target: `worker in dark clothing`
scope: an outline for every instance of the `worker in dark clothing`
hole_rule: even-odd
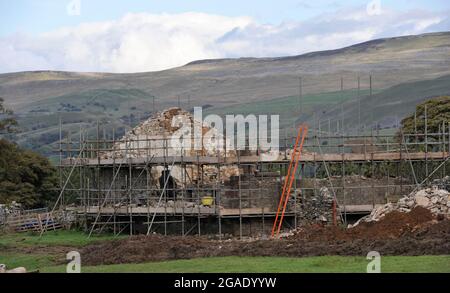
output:
[[[176,190],[175,192],[176,187],[176,183],[174,179],[170,174],[170,170],[166,167],[162,172],[161,176],[159,179],[160,188],[163,189],[165,185],[164,197],[167,199],[176,200]]]

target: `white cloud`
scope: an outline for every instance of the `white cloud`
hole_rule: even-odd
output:
[[[228,17],[194,12],[178,14],[128,14],[116,21],[83,24],[75,27],[66,27],[37,36],[18,34],[0,39],[0,72],[35,70],[101,71],[112,72],[136,72],[161,70],[183,65],[191,61],[202,59],[233,57],[252,57],[293,55],[313,51],[333,49],[376,38],[428,32],[437,28],[450,30],[448,12],[438,13],[423,11],[410,11],[401,13],[393,11],[383,10],[379,14],[367,15],[365,6],[322,15],[304,22],[288,22],[277,25],[261,24],[248,17]]]

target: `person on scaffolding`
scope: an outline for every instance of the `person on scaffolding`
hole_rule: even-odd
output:
[[[164,190],[164,198],[167,200],[176,200],[176,183],[173,177],[171,176],[170,171],[166,165],[165,168],[162,172],[161,176],[159,179],[160,188]]]

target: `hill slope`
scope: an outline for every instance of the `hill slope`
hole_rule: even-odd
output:
[[[403,114],[403,109],[410,109],[415,103],[429,94],[426,89],[436,82],[440,84],[439,77],[450,74],[450,32],[430,34],[375,40],[336,50],[310,53],[297,56],[274,58],[252,58],[209,60],[196,61],[178,68],[157,72],[130,74],[53,72],[49,71],[0,74],[0,95],[17,114],[23,130],[17,139],[22,144],[49,154],[48,145],[58,140],[58,116],[62,116],[64,130],[76,135],[80,128],[95,130],[97,118],[111,129],[116,127],[116,136],[153,112],[153,97],[156,97],[156,109],[178,105],[187,108],[194,106],[208,105],[208,112],[224,113],[231,107],[235,113],[240,113],[242,103],[247,104],[247,111],[252,111],[252,106],[264,108],[266,104],[286,104],[290,112],[279,111],[282,124],[289,125],[292,121],[311,118],[313,112],[326,108],[327,112],[322,119],[334,118],[337,114],[333,108],[346,99],[350,105],[345,112],[350,126],[354,109],[350,101],[354,98],[357,75],[361,76],[362,95],[367,93],[369,84],[369,73],[373,76],[373,92],[378,94],[390,88],[392,95],[396,85],[429,80],[429,83],[418,83],[422,89],[417,96],[398,95],[396,99],[403,107],[389,108],[389,96],[375,96],[376,102],[364,104],[364,109],[370,112],[371,107],[377,105],[377,120],[386,112],[379,107],[385,106],[390,117]],[[295,110],[298,103],[299,75],[302,75],[304,100],[302,118],[298,118],[300,111]],[[370,115],[364,114],[367,125],[374,121]],[[341,92],[341,76],[343,80],[343,92]],[[432,94],[440,94],[438,89]]]

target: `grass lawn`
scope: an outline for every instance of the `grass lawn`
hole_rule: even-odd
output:
[[[39,233],[14,233],[2,235],[0,237],[0,247],[10,247],[39,245],[52,246],[83,246],[94,242],[114,239],[114,235],[109,234],[95,235],[93,234],[89,239],[84,232],[72,230],[58,230],[56,231],[49,231],[44,233],[41,238]],[[118,236],[122,238],[127,236]]]
[[[277,272],[292,273],[296,272],[309,273],[365,273],[368,262],[364,257],[342,256],[322,256],[318,257],[289,258],[283,257],[224,257],[206,258],[135,264],[127,264],[92,266],[82,266],[82,272],[97,273],[160,273],[164,272],[173,273],[225,273],[229,272],[252,273],[272,273]],[[381,258],[381,272],[435,272],[439,273],[450,272],[450,256],[386,256]],[[25,266],[31,270],[37,269],[45,273],[65,273],[65,265],[55,266],[50,256],[41,256],[9,255],[5,258],[0,256],[0,261],[7,263],[11,266]]]
[[[32,251],[33,246],[58,247],[67,247],[67,253],[71,247],[81,247],[94,242],[103,241],[114,239],[113,235],[106,234],[100,235],[92,235],[89,239],[86,234],[80,231],[70,230],[59,230],[57,231],[49,231],[40,237],[39,233],[32,232],[26,233],[15,233],[0,235],[0,263],[6,264],[10,267],[24,266],[29,270],[34,270],[46,267],[55,266],[55,263],[61,263],[61,260],[64,260],[64,253],[55,254],[33,253],[24,253],[23,250],[27,250]],[[118,236],[122,238],[127,236]]]
[[[0,263],[5,264],[10,268],[18,267],[21,266],[25,267],[29,271],[33,271],[39,269],[40,271],[48,267],[53,267],[57,263],[57,257],[52,255],[44,254],[36,254],[14,253],[10,253],[0,252]]]
[[[232,257],[206,258],[187,260],[179,260],[163,262],[136,264],[131,264],[109,265],[90,267],[82,267],[82,272],[96,272],[100,273],[113,272],[124,272],[155,273],[159,272],[180,273],[249,273],[271,273],[275,272],[292,273],[298,272],[307,273],[324,273],[329,272],[340,273],[344,272],[353,273],[365,273],[368,262],[364,257],[334,256],[322,256],[318,257],[289,258],[281,257]],[[388,256],[382,257],[381,264],[381,268],[382,272],[450,272],[450,256]],[[64,267],[45,267],[42,272],[59,272],[64,271]]]
[[[135,264],[127,264],[92,266],[82,266],[82,272],[94,272],[98,273],[115,272],[137,272],[142,273],[171,272],[213,272],[224,273],[228,272],[257,273],[284,272],[347,272],[362,273],[366,272],[366,267],[369,261],[364,257],[346,256],[320,256],[318,257],[300,257],[296,258],[278,257],[226,257],[204,258]],[[9,234],[0,236],[0,263],[4,263],[11,267],[23,266],[30,270],[38,269],[42,272],[65,272],[65,265],[58,265],[64,260],[65,246],[72,247],[80,247],[98,241],[107,241],[113,239],[113,235],[92,236],[89,240],[85,233],[77,231],[61,231],[46,232],[41,239],[38,234]],[[381,256],[381,272],[445,272],[450,273],[450,255],[432,256]],[[54,253],[34,253],[32,249],[33,245],[48,246],[61,246],[62,250],[58,248]],[[18,248],[16,252],[13,248]],[[83,265],[83,256],[81,260]]]

